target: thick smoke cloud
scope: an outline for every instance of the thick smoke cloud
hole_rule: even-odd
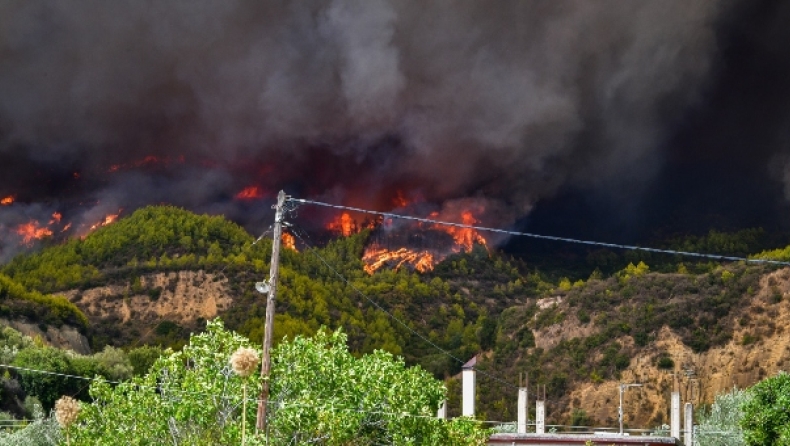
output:
[[[318,2],[251,1],[9,1],[0,4],[0,99],[0,194],[18,194],[28,203],[97,201],[79,217],[87,221],[106,211],[168,201],[200,211],[221,212],[248,224],[261,216],[232,197],[247,184],[258,184],[270,194],[283,186],[296,193],[372,207],[386,207],[396,191],[437,203],[472,197],[491,203],[511,220],[529,212],[536,202],[569,185],[597,190],[619,199],[641,193],[664,163],[664,148],[684,114],[702,101],[720,57],[717,32],[736,10],[729,2],[675,0],[621,1],[447,1],[338,0]],[[169,164],[152,168],[138,163],[148,155],[169,159]],[[120,174],[107,171],[116,164],[127,166]]]

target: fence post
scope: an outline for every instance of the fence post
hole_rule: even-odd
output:
[[[671,436],[677,439],[681,439],[680,432],[680,428],[681,424],[680,417],[680,393],[677,391],[673,391],[671,394],[671,403],[670,426],[670,432]]]
[[[474,417],[475,413],[476,371],[475,372],[476,357],[474,357],[462,366],[462,385],[463,389],[462,408],[462,416]]]
[[[540,390],[540,386],[538,386],[538,390],[536,404],[536,434],[545,434],[545,396],[546,391],[545,389],[545,384],[543,388],[543,393],[541,394]]]
[[[527,409],[528,405],[527,396],[527,387],[521,387],[518,391],[517,424],[517,433],[527,433]]]
[[[693,446],[694,439],[693,438],[693,404],[689,402],[685,403],[684,413],[685,431],[684,444],[687,446]]]

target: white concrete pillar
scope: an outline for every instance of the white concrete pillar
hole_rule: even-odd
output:
[[[446,406],[447,400],[443,400],[440,404],[440,405],[437,412],[437,418],[442,420],[446,420],[447,418],[447,408]]]
[[[517,433],[527,433],[527,388],[523,387],[519,389],[518,393],[517,420]]]
[[[540,400],[536,402],[536,434],[545,434],[545,401]]]
[[[675,391],[671,395],[670,431],[670,435],[677,439],[681,439],[680,432],[681,423],[680,416],[680,393]]]
[[[684,437],[684,444],[687,446],[693,446],[693,404],[687,401],[684,408],[684,425],[685,430]]]
[[[463,389],[462,414],[464,416],[475,417],[475,412],[476,372],[474,368],[465,368],[462,372],[462,385]]]

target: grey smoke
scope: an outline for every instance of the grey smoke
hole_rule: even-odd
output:
[[[254,1],[88,1],[13,0],[0,3],[0,152],[39,161],[76,160],[88,172],[104,172],[108,165],[155,154],[212,162],[227,170],[251,160],[278,160],[277,172],[257,179],[273,189],[296,182],[309,185],[319,176],[326,196],[341,197],[353,187],[366,183],[369,196],[401,184],[435,202],[472,196],[487,199],[516,216],[563,185],[574,184],[618,193],[638,193],[662,163],[660,148],[673,119],[698,101],[717,58],[716,26],[727,16],[729,2],[676,0],[615,1],[439,1],[340,0],[316,2]],[[195,169],[193,178],[163,181],[153,177],[118,175],[90,194],[105,206],[126,208],[163,201],[198,208],[234,212],[218,202],[241,186],[225,171],[206,177],[207,168]],[[321,151],[331,155],[336,163],[327,167],[314,159]]]

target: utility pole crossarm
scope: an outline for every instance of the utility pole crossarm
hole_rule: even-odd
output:
[[[263,344],[263,358],[261,368],[262,389],[259,398],[256,427],[260,431],[266,431],[267,402],[269,398],[271,358],[271,347],[272,343],[276,293],[279,273],[279,258],[282,236],[283,212],[285,202],[288,198],[282,190],[278,194],[277,203],[274,207],[275,211],[275,220],[273,230],[273,242],[266,310],[265,321],[265,328]]]

